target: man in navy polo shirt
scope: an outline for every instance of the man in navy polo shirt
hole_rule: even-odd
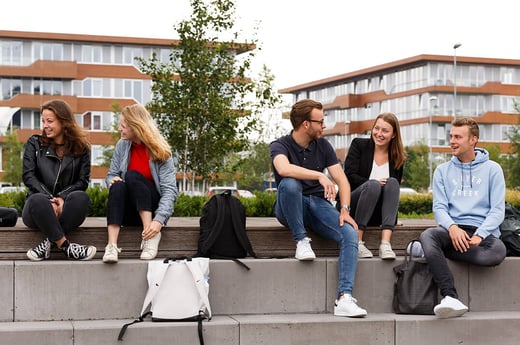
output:
[[[304,98],[293,105],[290,116],[293,129],[290,134],[271,142],[270,151],[277,188],[277,199],[275,207],[275,214],[280,223],[289,228],[297,245],[295,257],[299,260],[312,260],[316,257],[310,245],[311,239],[307,237],[306,226],[325,238],[335,240],[341,246],[338,261],[338,296],[335,302],[334,314],[338,316],[363,317],[367,315],[366,311],[358,306],[356,300],[352,295],[357,264],[358,238],[357,225],[350,215],[350,186],[332,146],[326,139],[322,138],[325,126],[323,107],[321,103]],[[331,203],[336,199],[336,183],[337,185],[341,207],[339,212]],[[324,173],[326,169],[334,182]]]

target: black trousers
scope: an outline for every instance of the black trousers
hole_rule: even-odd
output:
[[[50,241],[55,242],[62,238],[66,234],[70,231],[75,229],[83,223],[88,214],[90,206],[90,199],[87,193],[83,191],[73,191],[65,198],[61,215],[56,217],[54,210],[47,195],[40,193],[32,194],[26,199],[22,213],[22,219],[24,224],[29,227],[39,229]]]
[[[157,209],[160,198],[160,195],[154,185],[138,172],[130,169],[125,175],[125,180],[116,182],[110,187],[107,205],[107,224],[114,224],[122,226],[139,225],[143,225],[139,215],[139,211],[151,211],[152,213]]]

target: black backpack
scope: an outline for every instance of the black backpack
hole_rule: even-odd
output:
[[[0,227],[12,227],[16,225],[18,218],[18,212],[16,208],[6,207],[0,207]]]
[[[510,204],[506,202],[505,209],[505,216],[504,220],[500,226],[501,238],[505,245],[507,249],[507,256],[520,256],[520,212],[517,210]]]
[[[227,190],[219,194],[212,196],[208,202],[204,205],[200,222],[200,235],[199,235],[197,256],[218,259],[233,259],[244,258],[249,254],[252,258],[256,256],[246,232],[246,219],[245,208],[238,198],[231,195],[231,190]]]

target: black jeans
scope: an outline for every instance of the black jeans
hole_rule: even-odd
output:
[[[491,235],[482,240],[479,246],[472,246],[465,252],[458,252],[453,246],[448,230],[439,226],[438,227],[430,228],[421,233],[420,238],[425,257],[429,265],[434,280],[440,290],[442,297],[449,296],[455,298],[459,298],[454,283],[453,275],[448,266],[447,259],[465,262],[471,264],[482,266],[494,266],[499,264],[506,258],[506,248],[502,241]],[[475,230],[465,226],[459,225],[462,228],[471,236]]]
[[[83,223],[88,214],[90,206],[90,199],[87,193],[83,191],[74,191],[67,196],[64,201],[62,212],[59,218],[56,217],[54,210],[47,195],[40,193],[32,194],[26,199],[22,213],[22,219],[25,225],[31,228],[36,228],[43,232],[48,239],[53,242],[57,241],[70,231],[75,229]]]
[[[384,229],[394,230],[397,217],[399,201],[399,181],[391,176],[387,181],[385,185],[381,185],[379,181],[375,180],[368,180],[351,192],[351,205],[355,220],[358,225],[360,230],[365,230],[373,222],[377,222],[377,225]]]
[[[152,213],[157,209],[160,198],[160,195],[155,187],[143,175],[136,171],[130,170],[125,175],[125,180],[116,182],[110,187],[107,205],[107,224],[126,225],[143,225],[138,211],[151,211]]]

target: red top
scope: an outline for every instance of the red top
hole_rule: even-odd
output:
[[[148,180],[153,184],[154,184],[153,178],[151,173],[149,161],[149,155],[146,146],[143,144],[139,144],[132,142],[130,153],[130,158],[128,168],[128,170],[134,170],[140,173]]]

